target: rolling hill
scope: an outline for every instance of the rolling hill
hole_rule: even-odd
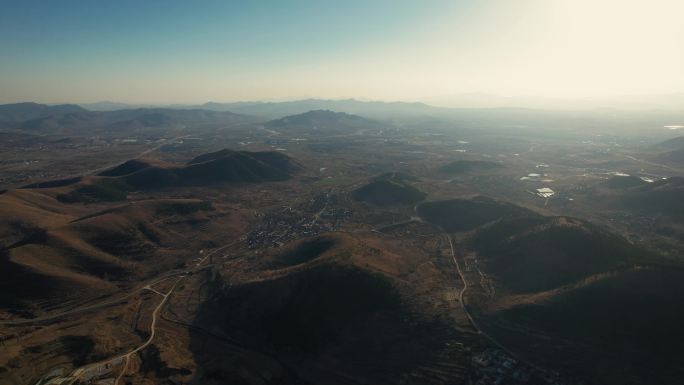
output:
[[[485,224],[502,218],[518,216],[535,216],[535,214],[518,206],[508,203],[494,200],[490,198],[481,196],[470,199],[457,199],[441,201],[426,202],[417,206],[417,213],[426,221],[436,225],[448,232],[454,232],[469,231]]]
[[[665,152],[658,155],[655,158],[656,161],[676,165],[680,165],[684,164],[684,147],[679,149]]]
[[[684,223],[684,204],[680,198],[684,192],[684,178],[676,177],[656,180],[652,182],[646,182],[637,177],[621,177],[617,176],[603,182],[598,186],[606,188],[597,190],[595,194],[586,199],[589,203],[598,207],[620,210],[640,215],[653,217],[660,216],[667,218],[677,223]]]
[[[125,200],[129,191],[136,190],[150,190],[174,187],[195,186],[210,186],[225,183],[257,183],[271,181],[283,181],[290,178],[301,169],[300,165],[289,157],[279,152],[254,152],[222,150],[198,156],[184,165],[175,165],[153,160],[133,159],[93,176],[81,177],[35,183],[23,187],[28,188],[52,189],[60,201],[68,203],[81,202],[88,203],[118,201]]]
[[[654,150],[658,152],[656,154],[652,154],[648,157],[656,162],[669,164],[679,166],[684,164],[684,136],[680,136],[663,141],[652,146],[653,151]]]
[[[581,378],[588,384],[625,383],[648,384],[655,380],[660,383],[673,383],[681,374],[680,324],[684,322],[682,285],[684,273],[681,266],[592,223],[576,218],[544,216],[519,207],[485,198],[424,203],[418,206],[418,213],[426,220],[457,234],[453,237],[457,254],[471,259],[460,264],[470,284],[465,301],[481,328],[500,343],[535,363],[559,370],[568,378]],[[673,187],[664,181],[624,187],[619,191],[639,194]]]
[[[327,110],[313,110],[301,114],[288,116],[267,122],[264,126],[269,129],[277,131],[287,132],[310,133],[333,133],[352,134],[360,131],[373,130],[377,130],[387,126],[382,123],[355,115],[339,112],[335,112]]]
[[[678,137],[672,138],[656,144],[652,147],[662,151],[668,151],[684,149],[684,136],[680,136]]]
[[[516,299],[483,317],[488,330],[500,341],[516,349],[540,364],[555,368],[571,377],[582,378],[584,383],[593,385],[627,383],[636,384],[677,383],[682,374],[681,362],[684,357],[679,343],[684,337],[681,326],[684,321],[684,272],[681,268],[652,266],[627,269],[594,277],[572,287],[536,295],[527,300]]]
[[[468,199],[428,202],[418,205],[417,212],[424,220],[439,226],[449,232],[468,232],[464,247],[475,252],[487,272],[492,275],[499,286],[508,293],[533,293],[550,290],[579,281],[593,275],[627,268],[636,264],[660,263],[654,254],[630,243],[621,237],[583,220],[565,217],[547,217],[518,206],[484,197]]]
[[[221,219],[228,214],[220,214],[209,223],[207,215],[217,215],[211,205],[195,200],[172,200],[158,199],[128,203],[127,196],[131,190],[184,186],[211,186],[221,183],[254,183],[285,180],[301,167],[284,154],[267,152],[255,153],[223,150],[194,158],[185,165],[171,165],[156,161],[132,160],[96,175],[34,184],[0,194],[0,279],[0,287],[6,295],[0,296],[0,313],[30,315],[42,314],[50,308],[74,306],[98,296],[113,293],[156,272],[169,269],[188,253],[188,244],[210,242],[208,229],[225,226]],[[170,226],[159,222],[171,217],[177,217]],[[22,280],[32,285],[21,285]]]
[[[213,185],[221,183],[280,181],[289,179],[301,167],[288,156],[278,152],[254,152],[222,150],[212,153],[198,156],[182,166],[151,164],[147,167],[143,167],[121,177],[126,183],[134,188],[145,189],[150,189],[174,186],[196,186]]]
[[[601,228],[577,219],[561,217],[519,216],[502,219],[478,229],[469,242],[469,247],[477,252],[488,273],[495,277],[497,283],[509,293],[534,293],[549,290],[580,281],[593,275],[651,262],[652,254]]]
[[[684,178],[675,177],[657,181],[653,183],[648,183],[636,188],[627,191],[619,199],[619,203],[625,207],[631,210],[648,213],[653,212],[663,215],[684,224],[684,202],[682,202],[681,197],[684,192]]]
[[[115,293],[161,271],[169,270],[187,257],[189,244],[200,245],[210,243],[207,238],[214,230],[234,226],[225,222],[223,215],[205,201],[185,199],[159,199],[103,206],[99,204],[94,206],[64,203],[42,192],[46,190],[19,189],[0,195],[0,263],[4,267],[0,272],[0,286],[6,295],[0,295],[0,313],[4,319],[6,314],[39,315],[56,308],[68,308],[104,295]],[[202,234],[198,234],[197,223],[204,223]],[[207,218],[208,214],[216,216],[211,223]]]
[[[367,184],[359,188],[352,192],[352,196],[355,200],[369,203],[378,206],[405,205],[409,205],[417,203],[425,199],[426,194],[415,187],[410,183],[415,179],[399,173],[390,173],[376,177]]]
[[[194,379],[205,384],[232,383],[256,383],[253,378],[256,368],[251,366],[238,371],[233,363],[257,356],[256,352],[267,355],[271,373],[287,373],[294,378],[273,380],[288,383],[349,383],[350,377],[364,383],[398,383],[418,376],[435,358],[457,345],[444,344],[456,333],[442,317],[446,314],[423,301],[415,288],[405,283],[406,279],[420,279],[428,288],[442,281],[441,273],[425,261],[428,257],[419,251],[386,240],[346,235],[336,233],[303,240],[287,246],[285,251],[275,251],[248,269],[240,279],[224,276],[208,285],[211,292],[207,301],[203,303],[194,322],[194,327],[209,330],[219,330],[236,344],[246,347],[244,351],[225,352],[212,360],[206,360],[215,349],[221,349],[220,342],[206,343],[199,339],[191,345],[196,359],[207,363]],[[464,379],[465,354],[453,352],[448,365],[434,371],[423,383],[459,382]],[[274,370],[285,365],[287,369]]]
[[[129,192],[140,190],[154,190],[178,187],[198,187],[215,186],[226,183],[255,183],[284,181],[289,179],[302,168],[296,161],[279,152],[255,152],[223,150],[198,156],[184,165],[178,165],[147,159],[136,159],[130,160],[96,175],[40,182],[23,186],[22,189],[38,189],[64,203],[95,203],[125,201]]]

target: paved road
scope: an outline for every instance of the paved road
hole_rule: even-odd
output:
[[[93,175],[111,168],[118,166],[124,162],[118,161],[116,162],[107,164],[98,168],[90,170],[86,170],[77,174],[73,174],[59,177],[56,179],[66,179],[85,176],[89,175]],[[134,159],[140,158],[149,154],[159,149],[164,145],[171,143],[184,138],[192,135],[185,135],[166,140],[155,146],[151,148],[145,150],[139,153]]]
[[[452,238],[449,233],[439,226],[432,224],[435,227],[445,236],[449,243],[450,249],[451,259],[455,266],[456,266],[457,272],[463,284],[463,287],[459,293],[459,301],[470,323],[477,333],[487,339],[494,345],[511,356],[531,367],[544,372],[546,370],[534,364],[521,357],[508,348],[503,345],[490,335],[481,329],[470,312],[465,302],[465,294],[469,287],[468,283],[462,271],[455,255],[455,251]],[[413,222],[424,222],[417,213],[417,205],[413,208],[417,216],[410,219],[412,220],[386,225],[369,231],[383,234],[377,229],[384,228],[388,228]],[[478,268],[479,273],[482,274],[482,272]]]
[[[459,301],[465,313],[471,324],[478,334],[482,334],[491,339],[491,337],[487,336],[479,327],[470,313],[464,300],[465,293],[468,288],[468,282],[463,274],[459,264],[455,256],[455,252],[452,240],[450,235],[446,231],[442,230],[447,238],[450,246],[451,257],[452,261],[455,265],[458,273],[463,284],[463,288],[461,290],[459,294]]]
[[[333,189],[331,189],[325,193],[326,195],[326,201],[322,209],[314,215],[312,220],[311,225],[314,225],[327,208],[328,205],[330,200],[330,195],[333,191]]]
[[[61,379],[60,384],[70,385],[76,383],[84,377],[90,375],[85,381],[101,376],[106,371],[122,362],[123,364],[122,369],[112,385],[117,385],[128,370],[128,366],[131,356],[144,349],[151,344],[155,337],[157,323],[160,313],[172,294],[183,280],[186,279],[188,272],[194,272],[206,269],[215,265],[213,264],[203,264],[213,255],[239,242],[238,240],[215,249],[209,252],[197,263],[195,268],[178,272],[173,275],[180,275],[174,283],[167,293],[162,293],[151,287],[154,283],[147,283],[135,291],[149,290],[163,297],[159,304],[152,310],[152,319],[150,327],[150,335],[145,342],[127,352],[105,360],[90,364],[76,369],[68,376]],[[163,280],[170,278],[168,276],[156,282],[157,283]]]
[[[77,314],[99,309],[116,304],[131,297],[142,290],[151,290],[157,292],[150,287],[175,276],[184,275],[197,272],[215,266],[211,264],[202,265],[207,259],[216,253],[236,244],[239,240],[210,251],[198,262],[194,268],[184,269],[175,269],[167,272],[149,282],[142,284],[123,296],[109,299],[99,303],[48,315],[32,318],[5,320],[0,320],[0,326],[4,325],[13,326],[23,325],[37,323],[54,320],[65,316]]]
[[[2,320],[0,321],[0,325],[14,326],[31,324],[54,320],[65,316],[92,311],[116,304],[125,300],[131,297],[140,291],[145,290],[147,286],[153,285],[177,275],[183,274],[185,271],[180,271],[173,274],[167,275],[162,278],[158,278],[150,282],[138,287],[122,296],[108,299],[104,301],[91,305],[89,305],[61,312],[33,318]]]
[[[66,316],[92,311],[113,305],[121,302],[131,297],[137,293],[172,277],[202,270],[210,267],[214,265],[209,265],[199,268],[198,267],[191,269],[175,270],[171,272],[164,273],[161,277],[158,277],[149,282],[137,287],[131,291],[121,296],[115,298],[111,298],[101,302],[61,312],[33,318],[1,320],[0,325],[14,326],[31,324],[54,320]]]
[[[119,375],[115,380],[114,385],[118,385],[118,383],[125,373],[131,356],[136,353],[142,350],[151,344],[154,339],[156,332],[156,326],[159,313],[164,305],[165,305],[169,297],[173,292],[181,281],[186,277],[184,276],[178,278],[170,290],[166,294],[162,294],[153,289],[149,289],[159,294],[164,298],[154,309],[152,313],[152,320],[150,328],[150,335],[144,343],[128,352],[118,356],[100,362],[94,363],[77,369],[71,374],[70,384],[76,383],[84,375],[90,371],[99,369],[102,366],[123,361],[123,367]]]
[[[468,310],[464,300],[466,292],[468,288],[468,284],[457,260],[455,256],[455,251],[453,246],[453,242],[450,235],[445,230],[441,229],[449,242],[451,253],[451,257],[454,264],[456,265],[457,271],[463,283],[463,287],[460,292],[459,297],[462,307],[472,326],[478,333],[487,339],[494,345],[519,361],[527,365],[540,371],[545,372],[545,369],[523,358],[502,344],[493,337],[482,330],[478,325]]]
[[[143,157],[159,149],[164,145],[175,142],[175,141],[192,136],[190,135],[185,135],[166,140],[162,138],[162,142],[157,145],[153,147],[143,151],[136,156],[135,159]],[[111,163],[93,170],[91,170],[85,173],[85,175],[98,173],[117,166],[123,163],[119,161],[120,162]]]

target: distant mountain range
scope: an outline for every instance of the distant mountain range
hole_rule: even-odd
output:
[[[278,118],[290,115],[300,114],[314,110],[329,110],[365,116],[378,117],[384,117],[414,115],[431,115],[446,109],[434,107],[423,103],[360,101],[352,99],[340,100],[307,99],[294,101],[276,102],[260,102],[262,101],[224,103],[210,102],[194,105],[134,105],[112,102],[87,103],[79,105],[86,109],[94,111],[111,111],[120,109],[143,108],[188,109],[199,109],[213,111],[228,111],[240,114],[271,118]]]
[[[236,122],[247,121],[248,117],[226,111],[213,111],[197,109],[141,108],[106,111],[90,111],[82,107],[72,104],[56,105],[52,106],[34,103],[18,103],[14,104],[0,105],[0,125],[5,128],[34,131],[49,130],[78,130],[86,128],[91,132],[98,129],[107,130],[115,130],[119,128],[135,128],[181,126],[191,124]]]
[[[36,119],[44,118],[57,115],[74,114],[87,114],[89,111],[77,105],[72,104],[52,105],[48,105],[29,102],[20,103],[0,105],[0,121],[11,122],[26,121]]]
[[[550,103],[526,102],[524,98],[506,98],[480,94],[462,94],[463,103],[441,103],[437,100],[425,99],[427,103],[417,102],[397,102],[363,101],[353,99],[337,100],[311,99],[277,102],[243,102],[223,103],[211,102],[195,105],[168,105],[155,107],[167,109],[198,109],[223,112],[227,111],[266,120],[301,114],[314,110],[327,110],[347,113],[378,120],[412,124],[423,127],[427,124],[447,123],[472,128],[486,128],[501,126],[508,129],[539,128],[547,129],[551,124],[557,129],[575,130],[585,126],[594,129],[598,126],[620,130],[642,130],[646,128],[660,129],[664,126],[684,124],[684,96],[664,98],[661,104],[655,99],[647,103],[639,104],[636,98],[627,103],[595,103],[558,99]],[[109,102],[82,104],[83,108],[99,110],[140,107],[152,108],[152,106],[135,106]]]
[[[421,103],[336,100],[307,99],[298,101],[278,102],[253,102],[219,103],[211,102],[198,105],[139,106],[111,102],[77,105],[47,105],[32,103],[21,103],[0,105],[0,128],[27,130],[53,130],[73,131],[86,128],[91,132],[95,129],[108,130],[125,127],[142,128],[182,127],[193,124],[215,124],[252,122],[257,123],[305,114],[311,111],[325,111],[355,115],[376,121],[421,129],[493,129],[523,131],[545,131],[552,127],[557,130],[589,130],[593,132],[598,128],[613,132],[641,132],[645,129],[654,130],[665,130],[665,126],[682,124],[684,120],[684,111],[668,110],[618,110],[614,109],[554,110],[518,108],[450,108],[436,107]]]
[[[334,100],[328,99],[308,99],[276,102],[258,101],[230,102],[209,102],[202,104],[131,104],[108,101],[78,104],[83,108],[93,111],[109,111],[121,109],[146,108],[201,109],[217,111],[229,111],[249,115],[277,117],[301,113],[311,110],[326,109],[362,115],[395,114],[419,114],[427,112],[433,113],[437,110],[454,109],[507,109],[511,108],[553,110],[592,110],[599,109],[622,110],[657,110],[684,111],[684,94],[675,94],[632,96],[570,98],[531,96],[505,96],[483,93],[461,93],[459,94],[422,98],[413,102],[362,101],[353,99]]]

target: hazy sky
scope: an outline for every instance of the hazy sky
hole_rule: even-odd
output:
[[[0,0],[0,103],[20,101],[57,102],[86,102],[103,100],[162,103],[302,98],[306,97],[411,100],[470,92],[561,97],[588,97],[621,94],[651,94],[684,92],[684,0],[335,0],[273,1],[79,0]]]

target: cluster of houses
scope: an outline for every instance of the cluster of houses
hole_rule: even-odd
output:
[[[352,211],[348,208],[328,206],[328,195],[322,195],[309,201],[306,208],[301,210],[290,207],[286,207],[281,210],[275,210],[265,216],[258,226],[247,235],[246,242],[249,248],[254,249],[262,247],[280,247],[292,240],[299,238],[315,236],[325,232],[335,231],[339,223],[351,217]]]
[[[528,384],[561,385],[559,376],[556,372],[539,370],[517,360],[513,357],[500,349],[490,348],[472,358],[472,365],[477,375],[477,379],[474,385],[521,385]]]

